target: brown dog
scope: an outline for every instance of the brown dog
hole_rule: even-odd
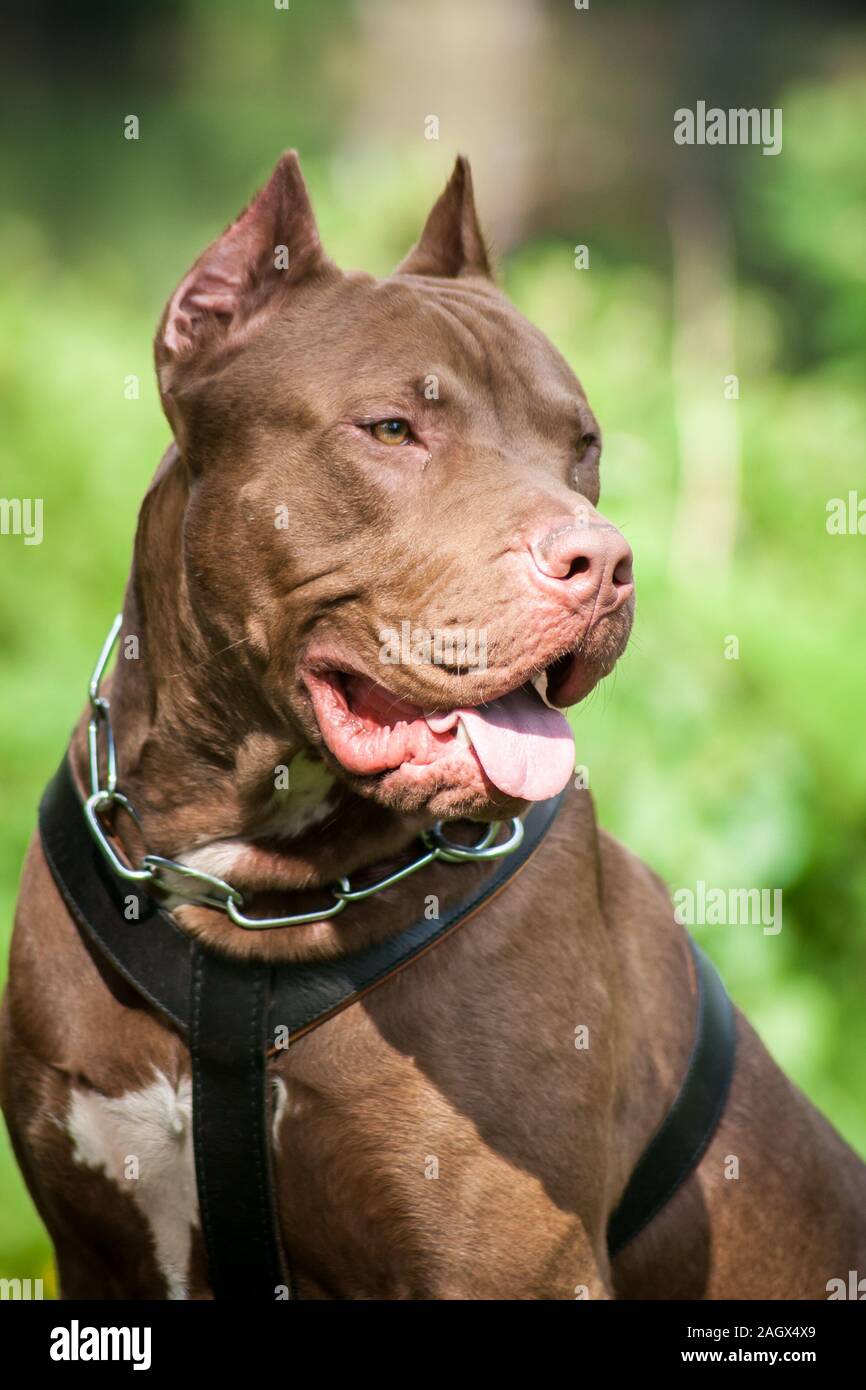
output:
[[[502,820],[569,781],[574,754],[562,715],[612,669],[627,640],[634,602],[629,546],[597,513],[600,430],[570,367],[493,285],[463,160],[431,213],[419,244],[389,279],[341,271],[324,256],[296,158],[289,154],[242,217],[203,254],[170,300],[155,340],[160,391],[175,438],[143,503],[123,618],[124,649],[109,687],[121,783],[142,821],[117,827],[130,861],[147,849],[220,874],[273,912],[364,866],[395,862],[433,819]],[[588,793],[570,788],[557,822],[521,875],[470,923],[380,989],[273,1058],[275,1162],[281,1227],[301,1297],[399,1298],[826,1297],[828,1280],[866,1271],[866,1168],[777,1068],[745,1021],[738,1017],[736,1073],[723,1118],[701,1163],[649,1227],[611,1264],[604,1239],[608,1219],[640,1155],[677,1093],[693,1039],[695,985],[686,938],[655,875],[597,828]],[[21,1166],[55,1246],[66,1297],[208,1297],[190,1138],[190,1062],[185,1043],[83,944],[34,840],[24,873],[4,1016],[3,1104]],[[401,929],[434,900],[444,911],[485,868],[437,865],[333,920],[250,934],[207,907],[177,907],[181,928],[229,952],[277,960],[326,959]],[[86,720],[73,735],[72,759],[82,786],[87,783]],[[470,646],[443,656],[434,638],[457,632]]]

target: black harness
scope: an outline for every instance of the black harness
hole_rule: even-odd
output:
[[[189,1045],[192,1066],[194,1149],[198,1197],[211,1286],[215,1297],[258,1300],[292,1296],[291,1275],[278,1231],[272,1170],[270,1089],[265,1066],[278,1028],[290,1042],[328,1020],[439,943],[489,902],[532,856],[557,814],[563,795],[535,805],[526,813],[523,843],[505,859],[498,860],[481,886],[437,920],[423,919],[371,947],[335,961],[310,965],[266,963],[233,959],[195,942],[154,899],[139,891],[139,913],[133,922],[125,914],[125,890],[99,853],[89,831],[67,758],[42,796],[39,817],[42,846],[51,873],[82,936],[134,990],[178,1030]],[[733,1071],[735,1050],[733,1009],[717,973],[705,954],[691,942],[698,982],[696,1034],[686,1074],[672,1107],[638,1163],[608,1226],[608,1248],[612,1258],[653,1219],[700,1160],[722,1115]]]

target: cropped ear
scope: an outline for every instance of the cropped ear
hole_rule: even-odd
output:
[[[295,150],[282,155],[269,181],[234,223],[204,251],[176,290],[165,309],[154,343],[159,371],[189,357],[203,346],[230,345],[277,291],[333,265],[322,251],[315,219]]]
[[[457,159],[449,181],[430,213],[419,241],[394,273],[413,274],[454,278],[471,275],[491,276],[488,255],[475,208],[470,167],[467,158],[461,155]]]

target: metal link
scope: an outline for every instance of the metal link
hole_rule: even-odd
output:
[[[107,758],[107,784],[105,790],[113,794],[116,790],[117,780],[116,752],[109,714],[109,700],[98,693],[106,667],[120,631],[123,615],[117,614],[103,645],[89,683],[88,693],[92,714],[88,727],[88,737],[91,795],[95,796],[102,788],[99,774],[98,733],[100,723],[105,727]]]
[[[340,895],[330,908],[303,913],[290,914],[285,916],[259,919],[246,916],[239,911],[234,901],[230,899],[226,904],[225,909],[228,916],[235,925],[248,929],[268,929],[283,926],[294,926],[331,919],[343,911],[348,905],[348,899],[344,892],[333,886],[330,890],[336,898],[340,890]],[[342,878],[339,883],[348,889],[350,885],[348,879]]]
[[[444,834],[441,821],[437,821],[432,829],[422,832],[421,839],[429,847],[427,851],[409,864],[366,888],[349,891],[333,888],[334,895],[348,902],[360,901],[399,882],[435,861],[454,862],[478,862],[501,857],[518,848],[523,839],[524,829],[522,821],[515,817],[510,823],[510,836],[502,845],[492,846],[492,842],[501,828],[502,822],[490,822],[481,840],[474,846],[463,846],[449,840]]]
[[[453,842],[443,833],[441,820],[437,822],[432,829],[424,833],[425,841],[432,840],[436,847],[435,852],[436,857],[447,862],[472,862],[498,859],[516,850],[523,841],[524,827],[521,818],[513,818],[509,823],[510,829],[508,839],[498,846],[492,843],[501,828],[502,822],[493,822],[489,824],[486,832],[477,845],[468,847]]]
[[[516,850],[523,840],[524,828],[520,817],[510,820],[508,838],[500,844],[493,844],[504,823],[491,821],[475,846],[463,846],[446,837],[441,820],[420,836],[425,850],[413,861],[367,887],[353,890],[349,878],[343,877],[328,888],[335,902],[327,908],[277,917],[253,918],[242,913],[243,893],[215,875],[153,853],[143,855],[141,869],[132,868],[121,860],[110,841],[99,816],[115,805],[120,805],[141,828],[140,818],[126,796],[117,789],[117,759],[108,698],[100,695],[100,684],[121,628],[122,615],[116,616],[100,653],[90,681],[88,694],[92,713],[88,726],[88,743],[91,792],[84,805],[86,821],[97,846],[117,876],[129,883],[147,884],[150,890],[165,893],[175,899],[224,911],[234,925],[249,930],[263,930],[329,920],[345,910],[350,903],[363,900],[403,880],[435,861],[454,863],[495,860]],[[106,783],[102,785],[99,763],[99,728],[104,730],[106,753]],[[204,888],[204,892],[194,892],[193,884]]]
[[[119,804],[137,821],[136,813],[127,798],[121,793],[117,791],[100,790],[91,795],[84,804],[85,817],[94,839],[98,847],[115,873],[125,881],[138,884],[151,883],[153,878],[152,871],[148,868],[137,870],[130,868],[121,861],[110,842],[100,822],[98,813],[113,804]]]
[[[107,761],[107,783],[104,789],[111,793],[116,790],[117,780],[116,750],[108,712],[108,700],[101,699],[93,704],[94,714],[88,725],[88,739],[91,791],[93,795],[103,789],[100,785],[98,744],[99,727],[101,723],[105,730]]]
[[[372,895],[401,881],[433,861],[438,857],[436,851],[432,849],[414,861],[364,889],[351,890],[348,880],[344,880],[347,885],[346,890],[336,887],[331,888],[334,895],[346,903],[350,902],[361,901]]]
[[[244,901],[241,892],[216,876],[176,861],[151,853],[146,853],[142,859],[142,864],[151,870],[154,884],[164,892],[205,905],[225,910],[230,900],[239,906]],[[199,895],[189,892],[185,885],[187,881],[203,884],[207,889],[217,891]],[[173,876],[179,878],[183,886],[179,887],[171,882]]]

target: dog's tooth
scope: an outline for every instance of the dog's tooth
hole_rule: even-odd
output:
[[[548,675],[544,670],[541,674],[533,678],[531,683],[536,690],[543,702],[551,709],[558,709],[552,703],[547,695]]]
[[[423,717],[429,726],[434,732],[439,733],[449,732],[457,723],[457,715],[455,711],[443,712],[435,711],[424,712]]]
[[[455,734],[457,742],[462,745],[468,747],[472,746],[471,738],[467,729],[462,720],[458,720]]]

